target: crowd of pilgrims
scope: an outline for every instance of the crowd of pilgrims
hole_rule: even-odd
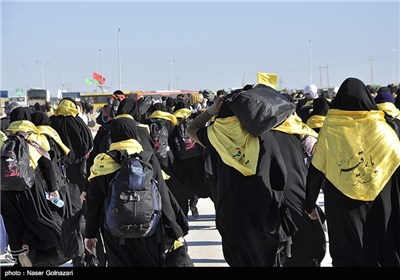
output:
[[[138,100],[117,90],[113,95],[121,100],[117,108],[103,108],[96,120],[99,127],[94,139],[89,128],[79,115],[79,104],[70,98],[62,99],[53,114],[24,107],[14,107],[2,121],[1,146],[8,136],[19,131],[28,132],[28,137],[49,152],[50,157],[35,158],[35,185],[26,191],[1,191],[1,213],[8,237],[9,247],[13,253],[28,248],[28,266],[57,266],[68,260],[60,248],[62,222],[83,212],[85,220],[83,236],[86,251],[96,253],[102,266],[165,266],[165,250],[173,244],[185,245],[183,237],[188,234],[189,228],[187,219],[190,209],[194,217],[199,214],[196,207],[196,199],[210,197],[215,207],[216,226],[222,238],[223,255],[229,266],[291,266],[318,267],[325,257],[327,244],[324,231],[328,231],[330,252],[333,266],[400,266],[400,147],[399,143],[400,117],[400,92],[394,87],[381,87],[377,92],[356,78],[348,78],[342,82],[335,96],[320,96],[315,85],[306,86],[301,99],[295,94],[283,94],[288,101],[296,104],[296,110],[282,123],[256,137],[248,133],[224,100],[230,93],[222,90],[215,93],[208,91],[159,99],[144,96]],[[103,169],[110,161],[105,151],[124,150],[131,154],[150,150],[153,154],[150,160],[162,199],[162,238],[157,234],[143,238],[127,238],[123,246],[103,225],[105,199],[110,191],[110,182],[118,168]],[[177,128],[182,119],[191,119],[187,134],[204,148],[201,154],[193,158],[181,159],[174,148]],[[160,154],[150,134],[149,124],[160,118],[168,133],[168,149]],[[56,172],[50,161],[59,154],[66,171],[67,181],[62,187],[56,185]],[[62,208],[54,207],[45,197],[45,192],[62,199],[65,203]],[[321,188],[324,192],[325,212],[315,203]],[[73,258],[74,267],[82,265],[82,259]],[[26,266],[25,262],[16,258],[16,266]],[[241,154],[246,156],[246,161],[234,157]],[[182,263],[169,263],[171,267]]]

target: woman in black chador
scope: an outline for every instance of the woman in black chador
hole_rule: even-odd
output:
[[[385,118],[384,112],[379,111],[365,84],[356,78],[348,78],[342,83],[322,126],[320,131],[316,148],[307,178],[305,211],[309,214],[311,220],[315,218],[315,204],[322,183],[325,179],[324,197],[329,239],[329,248],[333,266],[400,266],[400,190],[399,186],[400,174],[399,168],[400,162],[400,143],[397,134]]]
[[[88,250],[92,250],[96,242],[96,234],[99,228],[101,229],[107,254],[108,266],[163,266],[164,264],[161,257],[165,249],[165,245],[162,241],[168,239],[175,240],[183,236],[184,232],[177,222],[175,213],[171,204],[168,189],[162,177],[160,166],[154,154],[151,157],[150,162],[154,172],[154,178],[158,183],[158,187],[161,195],[162,213],[162,220],[158,224],[158,228],[152,236],[141,238],[128,238],[124,239],[124,245],[120,244],[120,238],[115,237],[105,228],[103,222],[105,213],[104,204],[111,190],[110,182],[121,166],[111,159],[108,155],[101,153],[95,159],[91,172],[87,198],[85,241],[85,245]],[[126,150],[128,154],[138,153],[144,150],[141,144],[136,140],[138,136],[137,127],[137,123],[132,118],[115,118],[111,127],[111,137],[112,143],[110,147],[110,152],[115,150],[122,151]],[[163,237],[160,236],[160,232],[163,232]],[[161,226],[163,226],[163,230],[159,231]]]

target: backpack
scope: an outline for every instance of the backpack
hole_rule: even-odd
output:
[[[84,256],[84,238],[82,234],[85,224],[85,220],[83,214],[83,207],[72,216],[68,218],[63,221],[61,228],[60,248],[65,258],[72,258],[80,256],[82,259]]]
[[[105,208],[105,218],[104,220],[105,226],[112,235],[120,239],[120,244],[123,245],[125,238],[141,238],[153,235],[161,218],[161,197],[158,189],[158,185],[157,181],[153,179],[154,172],[149,162],[152,152],[142,152],[139,154],[129,155],[124,151],[113,151],[107,153],[113,160],[120,163],[121,167],[111,181]]]
[[[65,166],[64,159],[61,153],[62,153],[58,145],[55,141],[54,139],[49,136],[46,135],[47,138],[50,145],[50,149],[54,154],[51,160],[52,165],[55,171],[57,189],[61,189],[67,186],[67,185],[69,181],[66,174],[66,170]]]
[[[167,153],[170,149],[168,143],[168,139],[169,135],[167,127],[165,126],[166,120],[160,119],[151,119],[151,122],[149,126],[150,130],[150,135],[154,143],[155,150],[157,155],[159,155],[164,158],[168,157],[167,156]]]
[[[9,137],[5,142],[1,149],[1,191],[21,191],[26,190],[32,187],[34,183],[35,172],[32,166],[30,166],[30,156],[28,142],[25,138],[26,134],[21,132],[17,132]]]
[[[176,154],[180,159],[188,159],[193,158],[199,156],[203,154],[203,147],[194,140],[188,136],[187,137],[186,131],[191,121],[192,120],[187,118],[181,120],[176,129],[176,136],[174,142]]]

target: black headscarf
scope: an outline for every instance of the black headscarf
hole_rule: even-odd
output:
[[[132,116],[135,120],[138,120],[139,118],[139,114],[137,102],[135,99],[131,98],[126,98],[120,102],[116,115],[128,114]]]
[[[183,108],[190,109],[190,106],[188,102],[186,101],[180,101],[178,102],[177,102],[174,108],[174,112],[176,112],[178,110]]]
[[[10,123],[17,121],[26,120],[31,121],[31,115],[32,111],[29,108],[25,107],[18,107],[14,109],[13,109],[10,115]]]
[[[168,108],[163,104],[161,103],[156,103],[152,105],[151,105],[149,109],[148,110],[149,114],[151,114],[155,111],[159,110],[165,112],[169,112]]]
[[[330,108],[329,103],[325,97],[321,97],[313,100],[313,110],[312,115],[326,116],[327,113]]]
[[[51,122],[49,117],[48,116],[45,112],[39,111],[40,112],[35,112],[31,114],[31,119],[32,123],[36,125],[36,126],[45,125],[50,126]]]
[[[172,108],[177,105],[175,104],[177,103],[175,99],[171,97],[167,97],[165,105],[171,108]]]
[[[332,108],[335,109],[350,111],[362,111],[379,110],[373,98],[370,94],[366,86],[361,80],[354,78],[347,78],[341,85],[335,98],[332,104]]]
[[[400,109],[400,88],[396,91],[396,95],[397,94],[395,99],[395,103],[394,103],[397,108]]]
[[[217,118],[225,118],[229,117],[234,116],[234,114],[230,108],[227,102],[224,102],[221,107],[217,116]]]
[[[131,119],[127,118],[118,118],[113,120],[111,127],[110,134],[111,132],[111,141],[112,143],[126,140],[131,139],[138,139],[137,124],[137,122]]]

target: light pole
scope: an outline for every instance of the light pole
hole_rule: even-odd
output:
[[[370,71],[371,81],[371,85],[373,85],[373,63],[374,59],[372,55],[371,54],[368,60],[370,61]]]
[[[118,28],[118,65],[119,81],[119,89],[122,90],[122,86],[121,69],[121,65],[120,48],[120,30],[122,29]]]
[[[36,60],[36,64],[39,64],[40,65],[41,75],[41,86],[44,90],[45,86],[44,70],[44,66],[43,68],[44,65],[43,62],[37,59]],[[48,63],[49,62],[44,63],[47,65]]]
[[[309,79],[311,85],[312,83],[312,44],[311,40],[307,41],[309,42]]]
[[[393,48],[393,58],[392,65],[393,63],[392,68],[393,66],[392,71],[392,81],[393,85],[395,83],[396,75],[395,73],[396,71],[395,63],[396,59],[396,50],[397,52],[396,48]]]
[[[174,60],[171,60],[170,65],[170,90],[172,91],[174,87],[173,86],[173,68]]]
[[[103,61],[102,54],[102,50],[101,48],[99,49],[100,57],[101,70],[100,74],[103,78],[104,77],[103,74]],[[104,92],[104,84],[102,84],[101,87],[102,92]]]

